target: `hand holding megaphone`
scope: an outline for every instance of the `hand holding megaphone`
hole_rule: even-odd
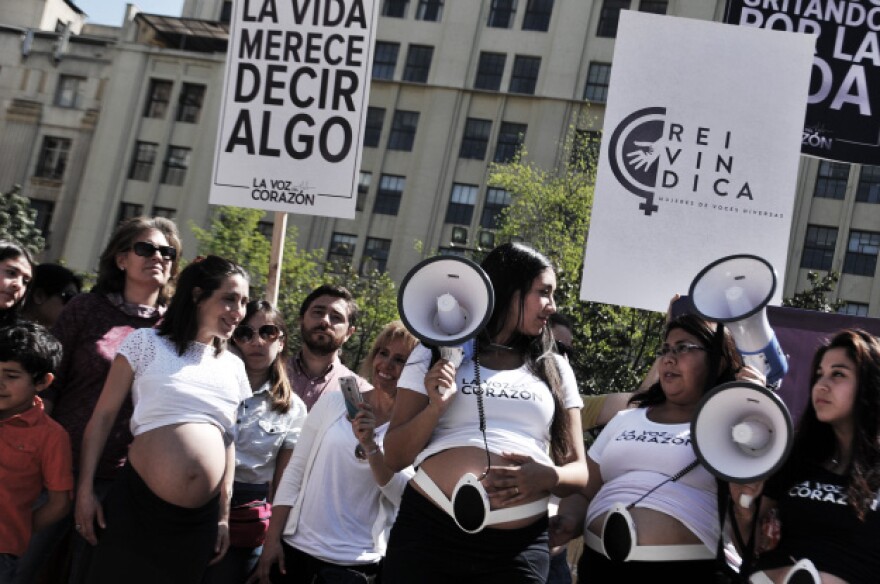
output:
[[[425,386],[428,392],[429,403],[429,407],[433,406],[438,408],[438,413],[441,414],[446,410],[457,393],[457,386],[455,382],[455,376],[457,368],[454,364],[443,358],[433,365],[427,372],[425,376]]]

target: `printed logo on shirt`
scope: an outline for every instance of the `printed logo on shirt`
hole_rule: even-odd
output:
[[[792,498],[808,499],[816,501],[825,502],[841,505],[847,505],[848,499],[846,492],[846,487],[834,484],[827,484],[816,481],[806,480],[793,486],[789,491],[788,495]],[[870,503],[870,509],[876,512],[880,499],[880,494]]]
[[[623,430],[615,439],[615,441],[631,441],[648,443],[680,445],[687,446],[691,445],[690,433],[681,433],[677,434],[664,431],[649,431]]]
[[[495,398],[543,402],[544,397],[525,389],[526,385],[514,384],[496,381],[485,381],[478,385],[475,379],[468,380],[463,378],[458,383],[462,394],[469,395],[480,395],[481,393],[488,398]]]

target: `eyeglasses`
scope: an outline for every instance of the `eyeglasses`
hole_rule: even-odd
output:
[[[137,242],[132,245],[132,249],[136,255],[143,257],[151,257],[158,251],[164,259],[175,260],[177,256],[177,250],[172,246],[158,246],[148,242]]]
[[[556,350],[558,354],[564,357],[569,361],[573,360],[575,356],[575,352],[572,346],[563,343],[559,341],[556,341]]]
[[[261,339],[268,343],[273,342],[283,336],[281,329],[277,326],[272,324],[266,324],[261,326],[257,330],[247,325],[241,325],[236,328],[233,334],[233,338],[237,341],[244,342],[250,342],[257,333]]]
[[[78,295],[78,291],[64,290],[59,293],[60,300],[61,298],[62,303],[66,305],[72,298]]]
[[[664,357],[670,354],[675,357],[694,351],[700,350],[705,351],[704,347],[692,343],[680,342],[673,346],[668,344],[663,344],[657,352],[656,357]]]

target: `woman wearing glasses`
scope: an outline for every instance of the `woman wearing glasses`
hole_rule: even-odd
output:
[[[82,279],[69,269],[61,265],[49,263],[42,263],[34,268],[33,277],[22,313],[22,318],[50,328],[54,325],[67,303],[81,291],[82,285]]]
[[[714,325],[690,314],[673,319],[666,327],[664,342],[658,354],[659,382],[630,399],[638,407],[621,411],[606,426],[588,452],[589,483],[582,493],[564,499],[555,522],[553,544],[559,545],[584,532],[585,548],[578,566],[578,579],[591,582],[631,581],[675,581],[712,582],[715,570],[719,528],[716,479],[697,463],[690,437],[690,422],[702,395],[718,384],[739,378],[763,381],[761,374],[745,367],[726,328],[721,336]]]
[[[81,294],[69,300],[51,331],[63,346],[63,358],[54,383],[42,396],[47,409],[69,433],[73,450],[74,472],[78,474],[83,433],[96,405],[116,352],[127,336],[135,330],[155,326],[164,313],[172,293],[172,282],[177,273],[181,246],[176,225],[167,219],[137,217],[120,224],[100,256],[96,285],[89,294]],[[126,399],[111,430],[95,471],[94,489],[99,499],[105,495],[124,464],[132,437],[129,426],[132,409],[131,399]],[[44,560],[72,526],[72,520],[66,520],[44,536],[38,535],[38,542],[30,548],[23,561],[27,574],[46,564]],[[71,582],[78,582],[90,548],[81,537],[74,535],[72,539]]]
[[[269,521],[261,522],[256,518],[269,516],[274,492],[291,457],[307,413],[306,405],[293,391],[286,372],[287,350],[287,332],[283,316],[266,300],[254,300],[247,304],[245,317],[233,333],[232,340],[235,350],[243,360],[253,395],[239,405],[235,435],[236,463],[232,499],[232,513],[230,525],[231,547],[221,561],[209,569],[203,582],[213,584],[243,584],[259,559],[262,550],[263,528]],[[239,514],[252,517],[242,517],[242,522],[235,521]]]
[[[376,581],[388,534],[405,485],[413,473],[411,468],[396,473],[385,464],[382,444],[397,394],[397,381],[416,340],[399,321],[393,321],[381,330],[362,366],[362,371],[374,388],[362,394],[363,402],[353,420],[348,418],[343,392],[326,392],[314,405],[307,418],[290,463],[285,471],[275,497],[272,518],[255,579],[262,584],[279,583],[367,584]]]

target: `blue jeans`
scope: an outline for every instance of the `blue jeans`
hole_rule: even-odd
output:
[[[567,561],[567,549],[563,549],[560,553],[551,556],[549,576],[548,575],[547,584],[572,584],[572,577],[570,568]]]

